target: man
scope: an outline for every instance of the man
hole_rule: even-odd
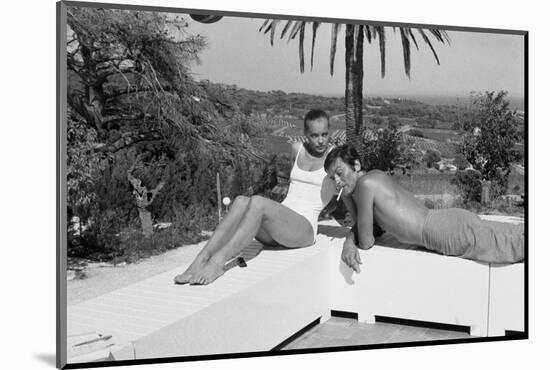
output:
[[[241,195],[235,199],[229,212],[214,232],[212,237],[187,270],[174,278],[176,284],[210,284],[226,271],[225,264],[240,253],[254,238],[266,245],[278,245],[290,248],[306,247],[314,244],[317,231],[317,219],[321,211],[330,200],[334,192],[333,184],[327,178],[323,166],[329,147],[329,118],[323,110],[312,110],[304,117],[304,133],[306,137],[306,142],[292,145],[292,154],[294,165],[290,174],[290,182],[287,196],[282,204],[260,196],[245,197]]]
[[[358,273],[361,262],[357,248],[368,249],[374,245],[373,226],[374,219],[380,227],[392,234],[402,243],[420,245],[444,255],[455,256],[487,263],[512,263],[522,261],[524,257],[524,226],[481,220],[478,215],[462,209],[452,209],[430,210],[385,173],[377,170],[367,172],[362,169],[357,152],[350,146],[344,145],[331,151],[325,162],[325,169],[330,179],[335,181],[337,191],[342,190],[343,199],[355,223],[352,233],[345,240],[342,253],[342,260]]]

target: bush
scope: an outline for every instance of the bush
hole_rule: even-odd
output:
[[[472,122],[467,127],[471,130],[465,134],[460,149],[462,153],[475,169],[479,171],[483,180],[491,181],[490,198],[495,199],[506,192],[511,164],[518,160],[518,151],[514,149],[521,136],[515,123],[514,113],[509,108],[509,102],[505,99],[508,92],[501,91],[497,93],[489,92],[473,96],[476,109],[472,118]]]
[[[148,238],[144,237],[140,230],[129,230],[119,233],[117,254],[113,256],[118,261],[123,261],[132,263],[144,258],[159,254],[171,249],[177,248],[186,244],[195,244],[207,238],[201,231],[206,230],[214,230],[217,224],[217,213],[212,209],[208,210],[199,206],[195,205],[187,208],[178,207],[176,219],[169,228],[159,230],[154,232],[152,236]]]
[[[441,155],[438,151],[430,149],[428,149],[424,157],[424,161],[425,161],[428,168],[432,168],[434,164],[440,161],[441,159]]]
[[[469,162],[466,159],[464,155],[460,154],[459,154],[455,157],[454,162],[454,163],[458,170],[464,170],[469,166]]]
[[[411,136],[423,138],[425,137],[422,131],[418,129],[412,129],[408,131],[407,134]]]
[[[262,195],[270,199],[280,202],[285,198],[288,189],[290,173],[293,165],[291,158],[288,154],[275,154],[267,164],[263,167],[261,178],[259,179],[257,188],[254,193]]]
[[[481,200],[481,174],[477,171],[468,170],[466,171],[457,171],[454,177],[451,181],[452,184],[456,185],[464,203],[469,203],[474,202],[479,203]]]

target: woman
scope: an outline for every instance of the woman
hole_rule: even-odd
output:
[[[329,118],[323,110],[312,110],[304,117],[304,132],[306,139],[305,144],[297,143],[292,146],[292,155],[294,163],[290,176],[290,182],[287,198],[281,203],[259,196],[246,197],[241,195],[235,199],[229,212],[217,228],[212,237],[185,272],[175,277],[174,281],[178,284],[209,284],[222,275],[225,271],[224,265],[246,247],[253,238],[267,245],[279,245],[290,248],[306,247],[314,243],[317,230],[317,219],[321,211],[330,200],[334,192],[333,184],[327,180],[323,165],[329,149]]]

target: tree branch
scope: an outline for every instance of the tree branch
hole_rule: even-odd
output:
[[[151,141],[158,140],[162,139],[162,135],[156,131],[152,131],[148,132],[138,133],[133,132],[123,133],[120,138],[117,139],[113,142],[107,144],[103,143],[96,145],[94,149],[98,151],[114,153],[122,149],[135,144],[139,142],[146,141]]]

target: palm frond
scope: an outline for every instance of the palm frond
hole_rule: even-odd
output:
[[[289,35],[288,41],[289,41],[295,38],[298,33],[300,29],[302,24],[306,22],[304,21],[296,21]]]
[[[286,33],[289,29],[293,22],[292,20],[288,20],[281,33],[280,38],[282,39]]]
[[[300,72],[303,73],[304,71],[304,46],[305,30],[306,22],[302,22],[300,29],[299,42],[299,50],[300,68]]]
[[[340,24],[336,23],[332,25],[331,39],[330,56],[330,71],[331,77],[334,73],[334,63],[336,51],[337,44],[337,40],[338,32],[340,28]]]
[[[313,68],[314,53],[314,49],[316,37],[317,30],[319,26],[320,23],[318,22],[313,22],[312,25],[312,37],[311,56],[311,60],[310,62],[311,68],[310,70],[314,69]]]
[[[380,54],[381,62],[381,75],[383,79],[385,77],[386,55],[386,46],[385,31],[384,27],[378,26],[376,27],[375,28],[377,35],[378,33],[379,41]]]
[[[447,32],[443,30],[443,31],[440,32],[444,35],[443,36],[447,42],[448,45],[451,45],[451,39],[448,35]]]
[[[258,31],[261,32],[262,32],[263,28],[270,22],[270,19],[266,19],[261,26]]]
[[[438,56],[430,40],[423,29],[417,29],[417,30],[420,34],[425,42],[427,43],[431,50],[435,58],[438,65],[440,64],[440,61]]]
[[[403,53],[404,61],[405,72],[408,78],[410,79],[411,58],[410,49],[410,42],[407,34],[404,29],[405,28],[400,28],[399,30],[400,32],[402,44]]]
[[[365,34],[365,36],[369,44],[373,41],[372,40],[371,26],[366,25],[364,28]]]
[[[276,27],[279,22],[279,20],[273,20],[270,26],[271,27],[270,42],[271,46],[275,45],[274,44],[274,39],[275,35]]]
[[[416,40],[413,34],[411,29],[410,28],[406,28],[406,32],[415,45],[416,49],[419,50],[419,48]]]
[[[445,30],[432,29],[428,29],[429,32],[439,41],[444,44],[444,43],[451,44],[451,41],[448,35]]]

